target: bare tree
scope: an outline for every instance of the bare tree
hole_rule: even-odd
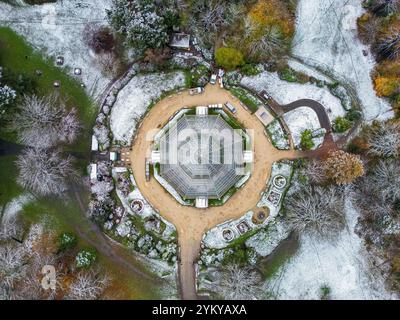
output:
[[[60,123],[58,136],[60,141],[69,144],[73,143],[76,139],[78,134],[82,127],[79,123],[77,115],[77,111],[76,108],[72,108],[70,111],[63,116]]]
[[[395,59],[400,57],[400,23],[398,23],[390,26],[388,30],[382,35],[377,48],[379,53],[382,58],[386,58]]]
[[[298,232],[307,232],[314,235],[325,237],[329,237],[335,234],[343,228],[345,221],[343,213],[344,201],[343,191],[336,187],[330,186],[326,188],[318,186],[314,187],[310,186],[304,186],[294,194],[287,197],[285,202],[286,218],[291,228]]]
[[[307,164],[304,170],[305,174],[309,177],[310,182],[314,184],[318,184],[321,183],[326,180],[326,176],[324,166],[320,161],[316,160],[312,160],[307,163]]]
[[[364,183],[366,187],[373,191],[376,196],[384,201],[389,201],[393,202],[398,199],[400,199],[400,166],[399,161],[389,159],[380,160],[374,168],[370,170],[370,174],[363,179],[363,183]]]
[[[0,240],[4,240],[13,239],[17,240],[17,237],[21,234],[22,230],[22,227],[18,221],[16,216],[14,215],[11,217],[4,217],[0,223]]]
[[[67,179],[74,179],[78,176],[72,166],[73,157],[62,158],[60,151],[56,150],[37,149],[27,148],[19,155],[16,163],[19,170],[19,175],[17,179],[18,183],[25,188],[30,190],[40,195],[60,194],[67,189]]]
[[[22,246],[12,246],[8,244],[0,247],[0,287],[8,291],[12,289],[15,282],[19,280],[25,276],[26,270],[25,260],[26,252]]]
[[[341,185],[347,185],[352,183],[358,178],[364,175],[364,166],[362,161],[359,156],[354,154],[348,153],[342,150],[329,151],[329,155],[323,162],[326,175],[329,179],[333,180],[336,184]]]
[[[16,114],[15,118],[12,124],[13,129],[16,131],[19,139],[24,144],[38,148],[46,148],[54,146],[60,141],[70,143],[75,139],[79,128],[75,109],[68,113],[64,104],[59,102],[55,95],[44,97],[32,96],[25,96],[20,106],[20,112]]]
[[[231,265],[228,265],[224,271],[220,272],[217,282],[212,286],[212,290],[222,297],[227,300],[255,300],[258,296],[262,294],[262,290],[260,286],[261,279],[258,273],[254,270],[248,267],[241,267],[235,264]]]
[[[88,270],[80,271],[75,280],[70,284],[69,289],[69,293],[65,298],[75,300],[92,300],[99,299],[102,294],[109,284],[110,278],[98,270]]]
[[[384,14],[385,16],[388,15],[398,13],[400,10],[400,0],[372,0],[369,5],[372,11]]]
[[[115,40],[114,36],[111,31],[108,27],[100,26],[93,24],[88,24],[85,28],[83,34],[84,42],[97,54],[104,52],[110,52],[114,50],[115,46]]]
[[[381,157],[395,157],[399,156],[400,152],[400,123],[389,122],[384,124],[379,124],[371,128],[368,134],[369,152],[373,155]]]
[[[377,39],[378,34],[380,27],[380,20],[376,17],[372,15],[370,15],[367,21],[363,22],[359,24],[360,35],[364,43],[371,44],[375,43]]]
[[[250,45],[249,54],[254,57],[260,57],[264,58],[269,57],[267,58],[275,57],[279,54],[283,52],[285,47],[285,43],[280,33],[279,29],[275,26],[271,26],[266,28],[261,38],[257,40],[252,41]]]

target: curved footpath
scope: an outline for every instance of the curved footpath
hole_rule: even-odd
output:
[[[131,158],[132,168],[137,185],[143,195],[154,208],[169,221],[176,226],[180,251],[179,271],[182,299],[196,299],[195,272],[194,264],[199,254],[201,241],[205,232],[219,224],[231,219],[236,219],[255,207],[266,187],[270,174],[272,163],[284,159],[296,159],[303,153],[295,151],[281,151],[274,148],[267,138],[264,127],[260,121],[241,106],[238,99],[232,96],[228,91],[221,89],[216,85],[208,85],[203,94],[190,96],[187,91],[178,93],[162,100],[151,109],[144,119],[132,146]],[[254,149],[254,164],[251,177],[241,189],[233,195],[225,205],[204,210],[181,205],[153,178],[146,182],[145,165],[146,157],[150,157],[154,134],[154,129],[159,129],[168,122],[171,116],[183,107],[190,107],[227,102],[231,102],[237,109],[236,116],[245,129],[254,129],[253,145]]]

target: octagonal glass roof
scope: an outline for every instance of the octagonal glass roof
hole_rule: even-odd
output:
[[[244,174],[244,167],[243,154],[244,146],[242,130],[235,130],[225,121],[221,115],[192,115],[184,114],[181,118],[171,124],[160,138],[159,142],[160,160],[160,174],[184,199],[192,199],[200,197],[206,197],[210,199],[220,199]]]

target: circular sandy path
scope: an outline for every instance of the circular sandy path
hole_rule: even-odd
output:
[[[298,157],[298,153],[294,151],[281,151],[274,148],[266,136],[264,127],[259,120],[240,105],[238,100],[225,90],[216,85],[208,85],[203,94],[190,96],[187,91],[178,93],[162,100],[151,109],[143,120],[132,145],[131,160],[133,173],[138,187],[142,194],[161,215],[176,226],[179,246],[179,272],[181,293],[183,299],[196,299],[195,275],[194,264],[199,254],[201,239],[206,231],[225,221],[238,218],[255,207],[260,199],[262,193],[266,188],[266,183],[269,179],[272,163],[284,159],[294,159]],[[147,182],[145,176],[145,165],[146,157],[150,157],[153,136],[154,130],[162,128],[176,112],[185,107],[192,107],[201,105],[206,106],[210,104],[222,103],[231,102],[237,109],[236,117],[246,129],[252,129],[254,133],[253,145],[254,149],[254,161],[253,170],[250,178],[243,187],[232,196],[223,206],[201,209],[180,205],[153,177]]]

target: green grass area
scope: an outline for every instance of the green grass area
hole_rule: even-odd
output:
[[[242,88],[237,87],[233,87],[229,89],[231,93],[239,99],[243,104],[247,106],[252,113],[256,112],[262,103],[259,99],[255,97],[246,90]]]
[[[46,59],[38,52],[34,51],[32,47],[27,44],[22,37],[9,28],[0,27],[0,65],[5,67],[18,74],[22,74],[28,77],[33,78],[37,86],[36,90],[38,95],[45,95],[55,93],[59,93],[61,99],[63,99],[68,107],[76,107],[78,111],[79,117],[86,130],[84,130],[83,135],[73,147],[74,151],[79,151],[88,150],[89,143],[88,134],[88,130],[94,121],[95,111],[92,100],[88,96],[78,81],[69,75],[70,71],[67,67],[61,68],[54,65],[54,59]],[[60,81],[61,85],[57,90],[53,85],[54,81]],[[36,70],[42,70],[42,75],[38,77],[35,73]],[[2,138],[10,140],[10,134]]]
[[[124,289],[125,294],[129,295],[131,299],[154,299],[158,298],[158,290],[153,283],[150,283],[140,275],[131,273],[129,275],[109,256],[102,253],[102,245],[98,238],[99,237],[92,227],[91,222],[86,219],[77,201],[73,201],[73,195],[62,201],[56,198],[38,199],[36,202],[25,205],[22,212],[22,216],[27,223],[42,223],[49,232],[53,232],[57,234],[66,233],[73,233],[79,236],[75,252],[82,249],[93,248],[98,252],[98,263],[108,271],[114,279],[118,281]],[[121,254],[125,255],[129,255],[129,260],[135,267],[143,272],[151,275],[144,266],[126,251],[121,250]],[[82,199],[87,199],[82,192],[78,191]]]
[[[14,73],[33,78],[35,82],[35,92],[39,95],[45,95],[57,92],[68,108],[76,107],[82,127],[82,131],[75,144],[68,146],[65,151],[74,155],[77,160],[77,167],[81,170],[82,174],[86,174],[85,170],[90,158],[90,140],[92,128],[96,114],[96,109],[92,100],[74,77],[68,68],[62,68],[54,66],[54,59],[45,58],[26,43],[23,38],[8,28],[0,28],[0,64]],[[88,191],[75,186],[75,192],[66,194],[61,198],[40,198],[24,206],[22,216],[27,224],[39,222],[46,225],[49,231],[58,233],[72,232],[78,235],[78,248],[102,246],[99,242],[100,236],[94,231],[92,222],[87,219],[84,212],[89,198]],[[131,299],[153,299],[158,297],[157,288],[151,283],[138,274],[129,273],[129,275],[111,258],[109,253],[104,249],[99,251],[99,263],[107,269],[120,283],[122,287],[126,288],[127,294]],[[16,183],[17,171],[15,164],[16,156],[0,156],[0,208],[23,192],[22,188]],[[16,141],[16,136],[5,130],[0,130],[0,139],[12,142]],[[142,264],[126,252],[127,257],[138,269],[150,274]],[[61,87],[57,89],[52,84],[56,80],[60,81]],[[42,71],[42,76],[37,76],[35,72],[38,69]]]
[[[53,60],[44,58],[40,53],[33,50],[24,40],[24,39],[9,28],[2,27],[0,30],[0,64],[16,74],[24,75],[26,77],[34,79],[35,84],[35,90],[38,95],[46,95],[58,92],[60,97],[65,102],[68,108],[76,107],[78,111],[78,115],[83,128],[77,142],[67,147],[65,151],[72,153],[77,159],[76,165],[84,175],[89,158],[91,129],[95,118],[95,110],[93,102],[80,85],[79,81],[68,75],[69,69],[56,67]],[[16,183],[16,179],[17,170],[14,163],[16,157],[0,157],[1,168],[0,175],[3,179],[0,188],[0,205],[3,205],[19,194],[22,190]],[[16,137],[14,133],[7,130],[0,130],[0,139],[12,142],[16,142]],[[57,80],[61,82],[61,87],[57,89],[53,87],[53,82]],[[38,69],[42,71],[42,75],[38,76],[34,73]]]
[[[268,279],[275,275],[283,265],[289,261],[295,254],[298,250],[299,244],[297,237],[292,233],[288,238],[282,241],[279,245],[270,255],[263,259],[258,262],[257,266],[262,275],[264,279]]]
[[[2,156],[0,159],[0,208],[19,195],[24,191],[16,182],[17,173],[17,169],[15,164],[16,156]]]

